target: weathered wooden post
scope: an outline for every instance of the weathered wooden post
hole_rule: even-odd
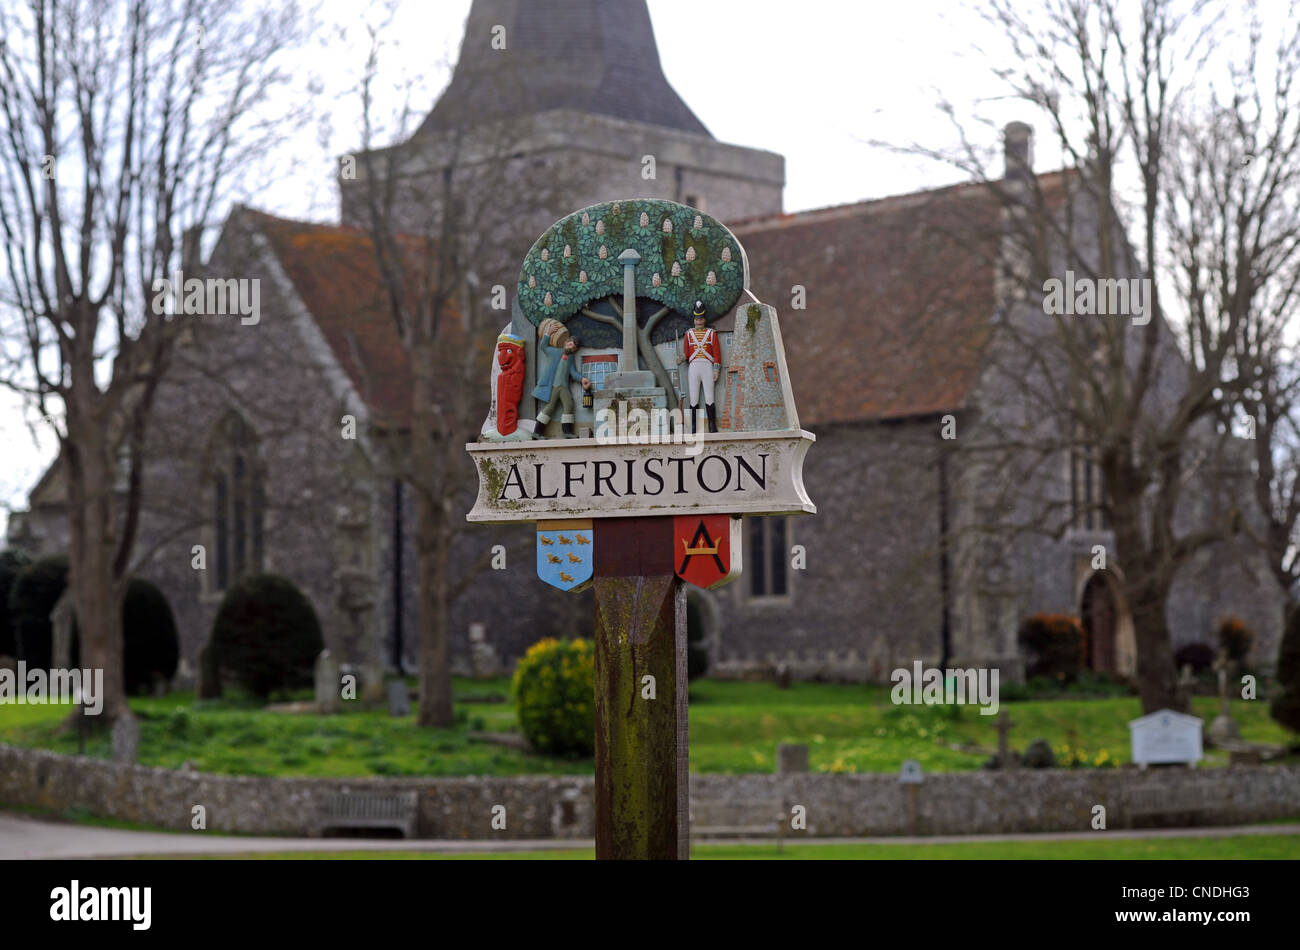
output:
[[[688,857],[688,747],[686,653],[686,592],[671,563],[672,519],[658,516],[597,521],[596,544],[601,553],[596,565],[595,596],[596,681],[595,804],[597,858],[675,859]]]
[[[511,322],[501,334],[491,381],[491,410],[477,442],[467,445],[479,472],[479,492],[468,520],[487,523],[537,522],[537,576],[565,592],[595,586],[595,825],[598,859],[684,859],[688,857],[688,773],[686,583],[712,589],[741,575],[743,515],[816,513],[802,482],[802,460],[815,437],[799,428],[776,311],[763,303],[739,303],[748,290],[748,263],[732,232],[694,208],[658,199],[632,199],[591,206],[564,217],[539,238],[523,264]],[[678,366],[684,404],[706,404],[711,433],[687,432],[667,411],[666,364]],[[594,389],[593,409],[576,408],[573,389]],[[594,424],[594,438],[573,438],[582,423]],[[714,387],[724,369],[728,384]]]

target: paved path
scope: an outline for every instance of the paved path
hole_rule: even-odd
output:
[[[595,848],[591,839],[451,841],[394,839],[247,837],[191,832],[134,831],[68,823],[0,813],[0,859],[105,858],[152,855],[231,854],[262,852],[365,851],[402,851],[433,853],[476,853]],[[1245,835],[1300,835],[1300,823],[1288,824],[1172,829],[1154,829],[967,836],[900,837],[812,839],[821,844],[934,844],[1095,839],[1100,833],[1113,838],[1227,837]],[[771,840],[745,839],[735,843],[772,844]]]

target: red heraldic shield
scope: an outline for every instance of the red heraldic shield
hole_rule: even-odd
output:
[[[687,583],[706,589],[716,588],[740,576],[742,569],[742,550],[741,519],[725,515],[697,516],[674,516],[674,565],[676,574]]]

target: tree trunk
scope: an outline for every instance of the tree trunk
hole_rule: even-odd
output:
[[[103,670],[103,721],[110,722],[129,712],[124,685],[123,634],[121,613],[125,584],[120,584],[112,571],[116,547],[113,487],[115,472],[103,426],[78,420],[76,411],[69,410],[69,436],[63,447],[69,506],[69,585],[72,591],[80,641],[80,664],[83,669]]]
[[[1189,702],[1178,686],[1170,631],[1167,620],[1169,585],[1143,577],[1142,571],[1136,570],[1137,582],[1126,584],[1126,593],[1132,614],[1135,632],[1137,658],[1137,674],[1143,715],[1165,708],[1188,713]]]
[[[410,477],[415,496],[416,517],[417,581],[419,668],[419,704],[417,721],[420,726],[445,727],[454,723],[449,655],[448,525],[440,494],[444,489],[438,476],[434,377],[435,367],[439,365],[437,349],[428,341],[411,346],[413,407],[410,440]]]
[[[671,411],[679,407],[679,402],[676,390],[672,386],[670,377],[651,341],[650,334],[645,327],[638,327],[638,340],[641,355],[650,370],[654,375],[659,385],[665,389],[667,398],[667,409]]]

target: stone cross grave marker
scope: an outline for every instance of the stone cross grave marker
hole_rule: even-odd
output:
[[[657,198],[605,202],[568,214],[537,239],[522,266],[510,324],[500,334],[490,381],[489,413],[477,441],[466,446],[479,474],[478,495],[466,520],[488,524],[535,522],[537,576],[565,593],[595,588],[596,850],[597,858],[686,859],[689,853],[686,682],[686,584],[715,589],[742,573],[742,517],[749,515],[813,514],[816,510],[803,485],[802,462],[815,437],[799,426],[776,310],[750,294],[748,260],[732,232],[697,209]],[[708,414],[708,433],[691,406]]]
[[[1212,743],[1220,744],[1241,738],[1238,726],[1231,717],[1227,689],[1227,674],[1230,664],[1226,650],[1221,649],[1215,665],[1218,683],[1219,709],[1218,714],[1207,729],[1207,734]]]

